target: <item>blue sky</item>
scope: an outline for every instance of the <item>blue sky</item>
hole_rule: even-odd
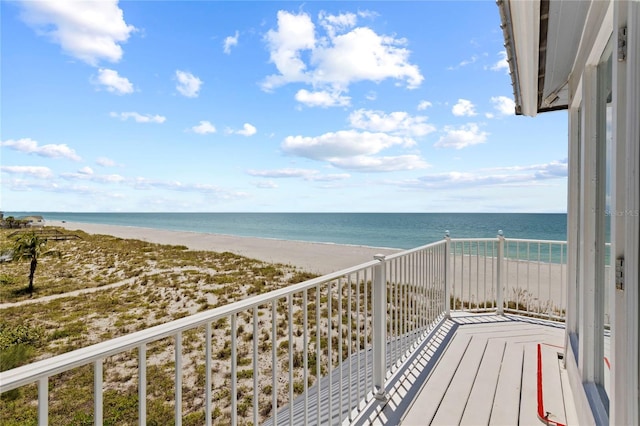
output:
[[[1,27],[1,210],[7,211],[396,212],[566,212],[567,112],[553,112],[533,118],[515,116],[497,6],[494,1],[328,2],[82,1],[0,1]]]

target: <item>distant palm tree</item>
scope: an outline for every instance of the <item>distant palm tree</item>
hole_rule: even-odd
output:
[[[13,249],[13,258],[17,260],[29,260],[30,262],[28,293],[32,295],[34,288],[34,278],[39,256],[57,253],[53,251],[43,251],[47,243],[47,239],[38,235],[34,232],[30,232],[22,235],[15,242]]]

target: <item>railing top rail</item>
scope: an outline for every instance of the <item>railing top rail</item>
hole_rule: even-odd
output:
[[[505,242],[509,241],[512,242],[523,242],[534,243],[555,244],[566,244],[567,242],[568,241],[558,240],[549,240],[531,239],[527,239],[509,238],[505,237]]]
[[[552,240],[534,239],[530,239],[512,238],[504,237],[504,242],[521,242],[534,243],[557,244],[565,244],[568,242],[565,240]],[[498,241],[498,237],[491,237],[487,238],[450,238],[451,243],[452,242],[494,242]]]
[[[488,238],[450,238],[451,243],[452,242],[494,242],[498,241],[498,237],[492,237]]]
[[[386,261],[405,256],[409,254],[440,246],[441,245],[445,244],[446,240],[442,238],[442,240],[427,244],[422,246],[391,254],[384,257]]]

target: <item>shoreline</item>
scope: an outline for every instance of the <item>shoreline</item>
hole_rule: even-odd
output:
[[[80,230],[90,234],[103,234],[121,238],[134,239],[160,244],[183,245],[192,250],[199,250],[219,252],[227,252],[271,263],[277,263],[295,266],[309,272],[323,275],[344,269],[370,261],[378,254],[389,255],[403,250],[399,249],[339,244],[238,236],[219,234],[200,233],[192,231],[178,231],[130,226],[98,224],[52,220],[47,220],[46,225],[61,227],[70,231]]]

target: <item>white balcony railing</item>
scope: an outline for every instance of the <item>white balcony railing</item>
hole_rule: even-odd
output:
[[[558,319],[564,316],[564,263],[567,243],[529,240],[483,239],[447,239],[389,256],[379,256],[367,263],[71,352],[0,373],[0,393],[37,383],[38,423],[55,423],[57,413],[50,413],[51,402],[58,387],[71,386],[72,372],[88,365],[93,365],[93,407],[87,415],[96,425],[104,423],[105,389],[111,391],[109,369],[114,367],[131,369],[128,375],[137,389],[137,418],[129,420],[147,424],[148,403],[158,396],[148,394],[148,370],[158,361],[157,348],[169,342],[174,347],[172,363],[159,367],[171,372],[173,384],[173,420],[180,426],[184,415],[201,415],[203,423],[212,424],[214,418],[225,423],[282,424],[335,424],[351,420],[373,399],[385,397],[385,380],[397,370],[432,328],[453,309],[510,311]],[[194,388],[199,388],[201,406],[188,405],[188,413],[183,411],[183,389],[193,396]],[[190,377],[200,373],[202,381]]]

